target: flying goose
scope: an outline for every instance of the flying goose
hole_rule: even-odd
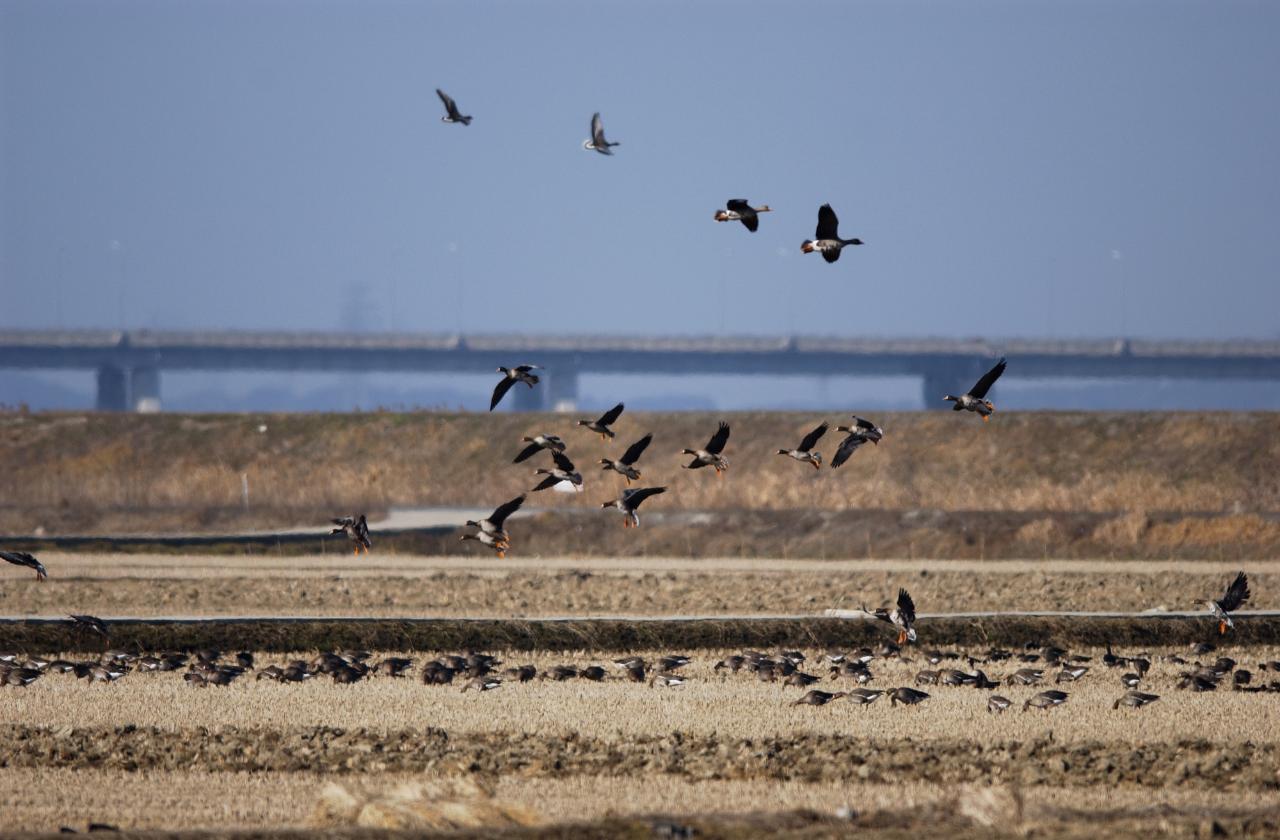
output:
[[[1241,570],[1228,587],[1223,597],[1219,600],[1208,599],[1197,603],[1207,607],[1209,613],[1218,620],[1219,633],[1225,635],[1228,629],[1234,626],[1229,613],[1238,610],[1250,597],[1247,575]]]
[[[496,385],[491,398],[490,411],[492,411],[516,382],[524,382],[530,389],[540,381],[539,377],[531,371],[542,369],[537,365],[522,364],[512,368],[499,366],[496,371],[504,374],[504,378]]]
[[[650,487],[646,488],[637,488],[625,490],[622,496],[614,500],[602,503],[601,508],[613,507],[625,513],[624,527],[639,527],[639,520],[637,509],[642,502],[651,496],[665,492],[666,487]]]
[[[70,614],[69,617],[72,621],[73,625],[76,629],[89,631],[102,636],[105,638],[109,636],[109,631],[106,622],[101,619],[91,615]]]
[[[563,481],[569,482],[580,489],[583,479],[571,460],[562,452],[551,452],[556,467],[550,470],[544,469],[537,469],[534,474],[541,474],[547,476],[538,485],[531,489],[535,492],[550,488]]]
[[[1002,357],[997,364],[981,377],[969,391],[959,397],[948,395],[943,396],[944,401],[954,401],[953,410],[958,411],[964,410],[976,412],[981,416],[984,422],[988,421],[990,416],[995,410],[993,403],[985,399],[987,392],[1006,369],[1006,360]]]
[[[593,115],[591,123],[591,137],[583,142],[583,148],[587,150],[593,150],[605,155],[612,155],[611,147],[621,145],[617,142],[609,142],[605,138],[602,120],[599,111]]]
[[[563,452],[566,445],[562,439],[555,435],[546,435],[540,434],[533,437],[522,437],[522,441],[529,444],[514,458],[513,463],[519,463],[531,457],[543,449],[549,449],[559,452]]]
[[[758,214],[772,211],[769,206],[752,207],[746,199],[731,199],[726,202],[726,210],[717,210],[714,217],[717,222],[725,222],[739,220],[751,232],[756,232],[758,228]]]
[[[854,426],[837,426],[835,431],[847,433],[847,437],[842,442],[834,455],[830,464],[831,468],[837,468],[844,464],[854,453],[858,447],[868,442],[878,445],[884,434],[882,429],[870,421],[859,417],[853,416]]]
[[[504,528],[505,519],[521,507],[527,497],[525,493],[497,507],[489,517],[478,521],[468,520],[465,525],[478,528],[482,532],[499,538],[503,542],[507,542],[509,538]]]
[[[718,477],[730,466],[727,459],[721,454],[726,444],[730,434],[730,425],[722,421],[704,449],[697,450],[683,449],[681,454],[694,456],[693,462],[682,467],[686,469],[696,469],[708,466],[714,466]]]
[[[366,554],[371,547],[371,541],[365,515],[361,514],[357,517],[347,517],[331,519],[331,523],[337,526],[330,531],[330,535],[345,533],[353,545],[353,554],[360,554],[362,548]]]
[[[900,589],[897,598],[897,604],[895,608],[882,607],[871,611],[861,606],[862,612],[874,618],[888,623],[900,629],[897,644],[902,644],[907,641],[915,642],[917,635],[913,626],[915,619],[915,608],[912,598],[905,589]]]
[[[459,123],[465,125],[470,125],[472,117],[460,113],[454,100],[439,88],[435,90],[444,105],[447,112],[445,116],[441,118],[442,122],[449,123]]]
[[[820,469],[822,458],[821,454],[811,451],[816,444],[829,428],[829,424],[825,421],[806,435],[796,449],[777,449],[777,454],[787,456],[801,463],[808,463],[815,469]]]
[[[859,245],[863,244],[862,240],[855,238],[846,240],[839,237],[837,216],[829,204],[824,204],[819,209],[817,226],[814,240],[805,240],[802,244],[802,252],[807,253],[819,251],[828,263],[833,263],[839,259],[842,248],[848,245]]]
[[[0,551],[0,558],[12,564],[29,568],[35,570],[37,581],[43,581],[47,579],[47,571],[40,561],[30,553],[13,551]]]
[[[631,445],[617,462],[607,459],[601,459],[599,462],[605,470],[613,470],[624,476],[628,485],[634,480],[638,480],[641,476],[640,471],[633,466],[652,440],[653,434],[649,433]]]
[[[583,426],[601,435],[603,441],[613,438],[616,434],[608,427],[618,420],[624,409],[624,403],[619,403],[595,420],[577,420],[577,426]]]
[[[460,541],[477,541],[486,546],[494,550],[499,559],[505,559],[505,551],[510,547],[506,540],[483,531],[473,534],[464,534],[459,537]]]

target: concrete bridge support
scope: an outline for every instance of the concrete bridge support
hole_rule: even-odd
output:
[[[133,411],[141,413],[155,413],[161,411],[160,388],[160,370],[155,367],[136,367],[131,371],[130,382],[130,404]]]
[[[125,411],[129,408],[128,395],[128,378],[127,371],[120,367],[112,365],[103,365],[97,369],[97,385],[96,410],[100,411],[119,412]]]
[[[557,367],[550,375],[546,394],[548,403],[547,408],[553,411],[563,413],[576,411],[579,394],[579,370],[572,366]]]

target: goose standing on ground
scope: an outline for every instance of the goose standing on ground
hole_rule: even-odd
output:
[[[877,445],[884,435],[883,430],[870,421],[859,417],[853,416],[854,426],[837,426],[835,431],[847,433],[847,437],[842,442],[834,455],[830,464],[831,468],[838,468],[848,460],[860,446],[868,442]]]
[[[441,120],[446,123],[459,123],[465,125],[470,125],[473,117],[466,115],[462,115],[459,111],[455,101],[447,94],[437,87],[436,92],[444,105],[447,113]]]
[[[954,401],[953,411],[969,410],[978,413],[982,418],[984,422],[988,421],[990,416],[995,410],[993,403],[985,399],[987,392],[1006,369],[1006,358],[1001,358],[997,364],[981,377],[969,391],[959,397],[944,395],[944,401]]]
[[[583,142],[583,148],[587,150],[593,150],[605,155],[612,155],[611,147],[621,145],[617,142],[609,142],[605,138],[601,116],[598,112],[593,115],[591,123],[591,137]]]
[[[550,470],[544,469],[538,469],[534,473],[547,476],[538,485],[533,488],[535,492],[550,488],[563,481],[569,482],[580,489],[583,481],[582,477],[571,460],[562,452],[552,452],[555,468]]]
[[[468,520],[465,525],[478,528],[481,532],[486,533],[498,538],[505,543],[509,543],[509,536],[504,528],[505,519],[521,507],[527,497],[523,494],[497,507],[489,517],[478,521]]]
[[[499,559],[505,559],[505,551],[509,549],[509,545],[505,539],[483,531],[473,534],[464,534],[460,536],[459,541],[476,541],[494,550]]]
[[[540,434],[533,437],[522,437],[522,442],[529,444],[514,458],[513,463],[519,463],[531,457],[543,449],[550,449],[557,452],[564,452],[566,444],[562,439],[555,435],[546,435]]]
[[[808,463],[816,469],[820,469],[822,458],[821,454],[811,451],[828,429],[830,425],[824,421],[805,436],[797,448],[788,450],[784,449],[777,450],[777,454],[787,456],[801,463]]]
[[[1158,695],[1151,694],[1135,691],[1130,691],[1113,703],[1113,710],[1118,709],[1121,705],[1132,708],[1140,708],[1154,702],[1159,699]]]
[[[497,372],[503,373],[504,377],[496,386],[491,397],[490,412],[494,409],[503,398],[507,392],[516,382],[523,382],[531,388],[539,382],[540,378],[531,371],[542,369],[537,365],[522,364],[513,368],[501,367],[497,368]]]
[[[1219,600],[1207,600],[1197,603],[1205,605],[1209,612],[1219,623],[1218,628],[1220,634],[1225,635],[1228,629],[1234,626],[1229,613],[1238,609],[1250,598],[1247,575],[1241,570],[1228,587],[1223,597]]]
[[[648,498],[666,491],[666,487],[651,487],[647,488],[627,489],[620,498],[601,504],[602,508],[614,507],[621,511],[625,514],[624,527],[639,527],[639,520],[637,509],[642,502]]]
[[[607,441],[616,435],[609,427],[623,414],[624,403],[619,403],[595,420],[578,420],[577,424],[601,435],[602,439]]]
[[[1056,690],[1046,690],[1035,695],[1024,703],[1023,711],[1025,712],[1028,708],[1046,709],[1058,706],[1064,704],[1068,698],[1067,692]]]
[[[719,425],[717,432],[713,435],[704,449],[694,450],[684,448],[680,454],[694,456],[693,462],[682,466],[686,469],[697,469],[708,466],[714,466],[718,477],[730,466],[727,459],[723,457],[722,453],[730,434],[730,425],[722,421]]]
[[[751,232],[756,232],[758,228],[758,213],[771,212],[770,206],[752,207],[746,199],[731,199],[726,202],[726,210],[717,210],[714,217],[717,222],[740,221]]]
[[[628,485],[641,477],[641,472],[633,466],[652,440],[653,434],[649,433],[631,445],[617,462],[607,459],[601,459],[599,462],[605,470],[613,470],[624,476]]]
[[[873,611],[867,610],[865,606],[861,607],[862,612],[876,619],[887,622],[899,629],[899,636],[897,642],[900,645],[908,641],[912,642],[916,641],[917,635],[913,625],[915,620],[915,608],[912,598],[905,589],[900,589],[898,594],[896,607],[892,608],[881,607]]]
[[[802,252],[807,253],[819,251],[828,263],[833,263],[839,259],[842,248],[848,245],[862,245],[863,241],[857,238],[844,240],[839,237],[837,216],[829,204],[824,204],[819,209],[817,226],[814,240],[805,240],[802,244]]]
[[[360,554],[362,549],[366,554],[371,547],[371,541],[365,515],[361,514],[356,516],[331,519],[331,521],[336,527],[330,531],[330,535],[344,533],[353,544],[353,554]]]
[[[45,568],[41,562],[34,556],[28,552],[6,551],[0,551],[0,558],[12,564],[29,568],[35,571],[37,580],[42,581],[46,580],[48,576]]]

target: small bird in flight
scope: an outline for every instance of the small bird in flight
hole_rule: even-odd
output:
[[[441,120],[446,123],[459,123],[465,125],[470,125],[472,117],[460,113],[454,99],[437,87],[436,92],[444,105],[447,113]]]
[[[943,396],[944,401],[954,401],[953,410],[958,411],[966,410],[978,413],[982,418],[984,422],[988,422],[990,416],[995,410],[994,404],[985,397],[991,386],[996,382],[1006,369],[1007,364],[1005,358],[1001,358],[997,364],[981,377],[969,391],[959,397],[948,395]]]
[[[752,207],[746,199],[731,199],[726,202],[726,209],[716,211],[714,217],[717,222],[740,221],[751,232],[756,232],[759,224],[758,213],[771,212],[770,206]]]
[[[523,382],[531,388],[540,381],[538,376],[532,372],[542,368],[537,365],[522,364],[513,368],[501,367],[497,368],[497,372],[503,373],[504,377],[496,386],[491,397],[490,412],[494,409],[516,382]]]
[[[611,147],[620,145],[620,143],[606,141],[601,116],[598,112],[593,115],[591,123],[591,137],[583,142],[583,148],[587,150],[593,150],[605,155],[612,155]]]
[[[838,234],[838,219],[830,204],[825,204],[820,207],[814,240],[805,240],[802,244],[802,253],[808,253],[818,251],[828,263],[834,263],[839,259],[842,248],[848,245],[860,245],[864,243],[859,238],[847,239],[841,239]]]
[[[603,441],[613,438],[615,434],[609,427],[618,420],[624,409],[624,403],[619,403],[595,420],[578,420],[577,424],[601,435]]]

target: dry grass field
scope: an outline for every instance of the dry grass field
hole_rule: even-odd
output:
[[[1136,612],[1151,609],[1186,610],[1192,598],[1215,594],[1238,568],[1234,563],[1199,562],[1021,561],[836,561],[651,558],[424,557],[380,554],[288,557],[42,553],[51,578],[42,583],[15,567],[0,567],[0,615],[64,616],[69,611],[108,616],[163,616],[276,615],[399,617],[491,617],[814,614],[828,608],[879,606],[905,584],[912,591],[921,612],[1076,610]],[[1255,595],[1250,609],[1280,608],[1280,560],[1248,562]]]
[[[522,434],[560,432],[590,483],[582,497],[559,496],[545,504],[591,507],[618,490],[617,476],[601,475],[595,463],[651,430],[656,438],[641,462],[645,482],[669,485],[673,490],[652,509],[733,510],[895,510],[1097,512],[1164,511],[1247,514],[1280,511],[1280,418],[1273,414],[1144,414],[1002,413],[989,425],[947,412],[877,415],[888,435],[878,447],[864,447],[844,469],[813,471],[773,453],[796,442],[818,418],[799,413],[674,414],[626,413],[617,425],[618,439],[608,446],[561,415],[419,414],[145,416],[11,413],[0,416],[0,465],[12,486],[24,488],[0,509],[0,532],[27,533],[40,526],[50,533],[108,533],[121,530],[235,530],[305,524],[343,510],[385,510],[391,506],[490,505],[530,488],[534,463],[512,465]],[[680,469],[679,449],[703,444],[721,418],[734,426],[727,454],[733,466],[724,480]],[[242,476],[249,483],[250,505],[242,507]],[[833,433],[821,447],[831,455]]]
[[[804,691],[716,670],[713,664],[731,651],[696,651],[681,688],[650,687],[621,680],[511,683],[484,694],[422,684],[415,678],[374,677],[354,685],[334,685],[324,676],[296,686],[242,679],[225,688],[194,689],[177,673],[127,675],[114,685],[87,685],[67,675],[47,675],[24,689],[0,689],[0,784],[14,792],[7,830],[45,830],[97,820],[135,829],[317,826],[322,789],[332,782],[363,796],[433,779],[479,779],[504,806],[517,807],[542,824],[659,814],[694,815],[815,809],[831,818],[841,806],[865,815],[890,813],[928,825],[955,819],[961,829],[992,820],[1013,833],[1087,821],[1119,830],[1129,822],[1160,834],[1156,813],[1173,835],[1198,829],[1206,816],[1233,825],[1273,826],[1280,801],[1280,722],[1274,694],[1182,692],[1173,685],[1179,668],[1165,660],[1187,650],[1152,649],[1153,668],[1142,688],[1162,698],[1143,710],[1112,710],[1111,703],[1123,693],[1118,669],[1103,668],[1094,649],[1093,671],[1070,686],[1067,705],[1048,711],[985,712],[989,691],[938,686],[921,706],[892,708],[885,696],[864,709],[843,698],[821,707],[791,705]],[[875,659],[871,688],[910,684],[926,662],[917,654],[912,662]],[[608,655],[499,653],[507,664],[606,664]],[[1278,648],[1225,648],[1218,650],[1266,679],[1258,664],[1280,658]],[[1020,704],[1040,688],[1001,686],[997,692]],[[1017,663],[983,665],[992,678],[1014,671]],[[807,670],[823,674],[817,650],[808,650]],[[847,690],[855,684],[823,678],[818,687]],[[289,658],[263,654],[259,666]]]

